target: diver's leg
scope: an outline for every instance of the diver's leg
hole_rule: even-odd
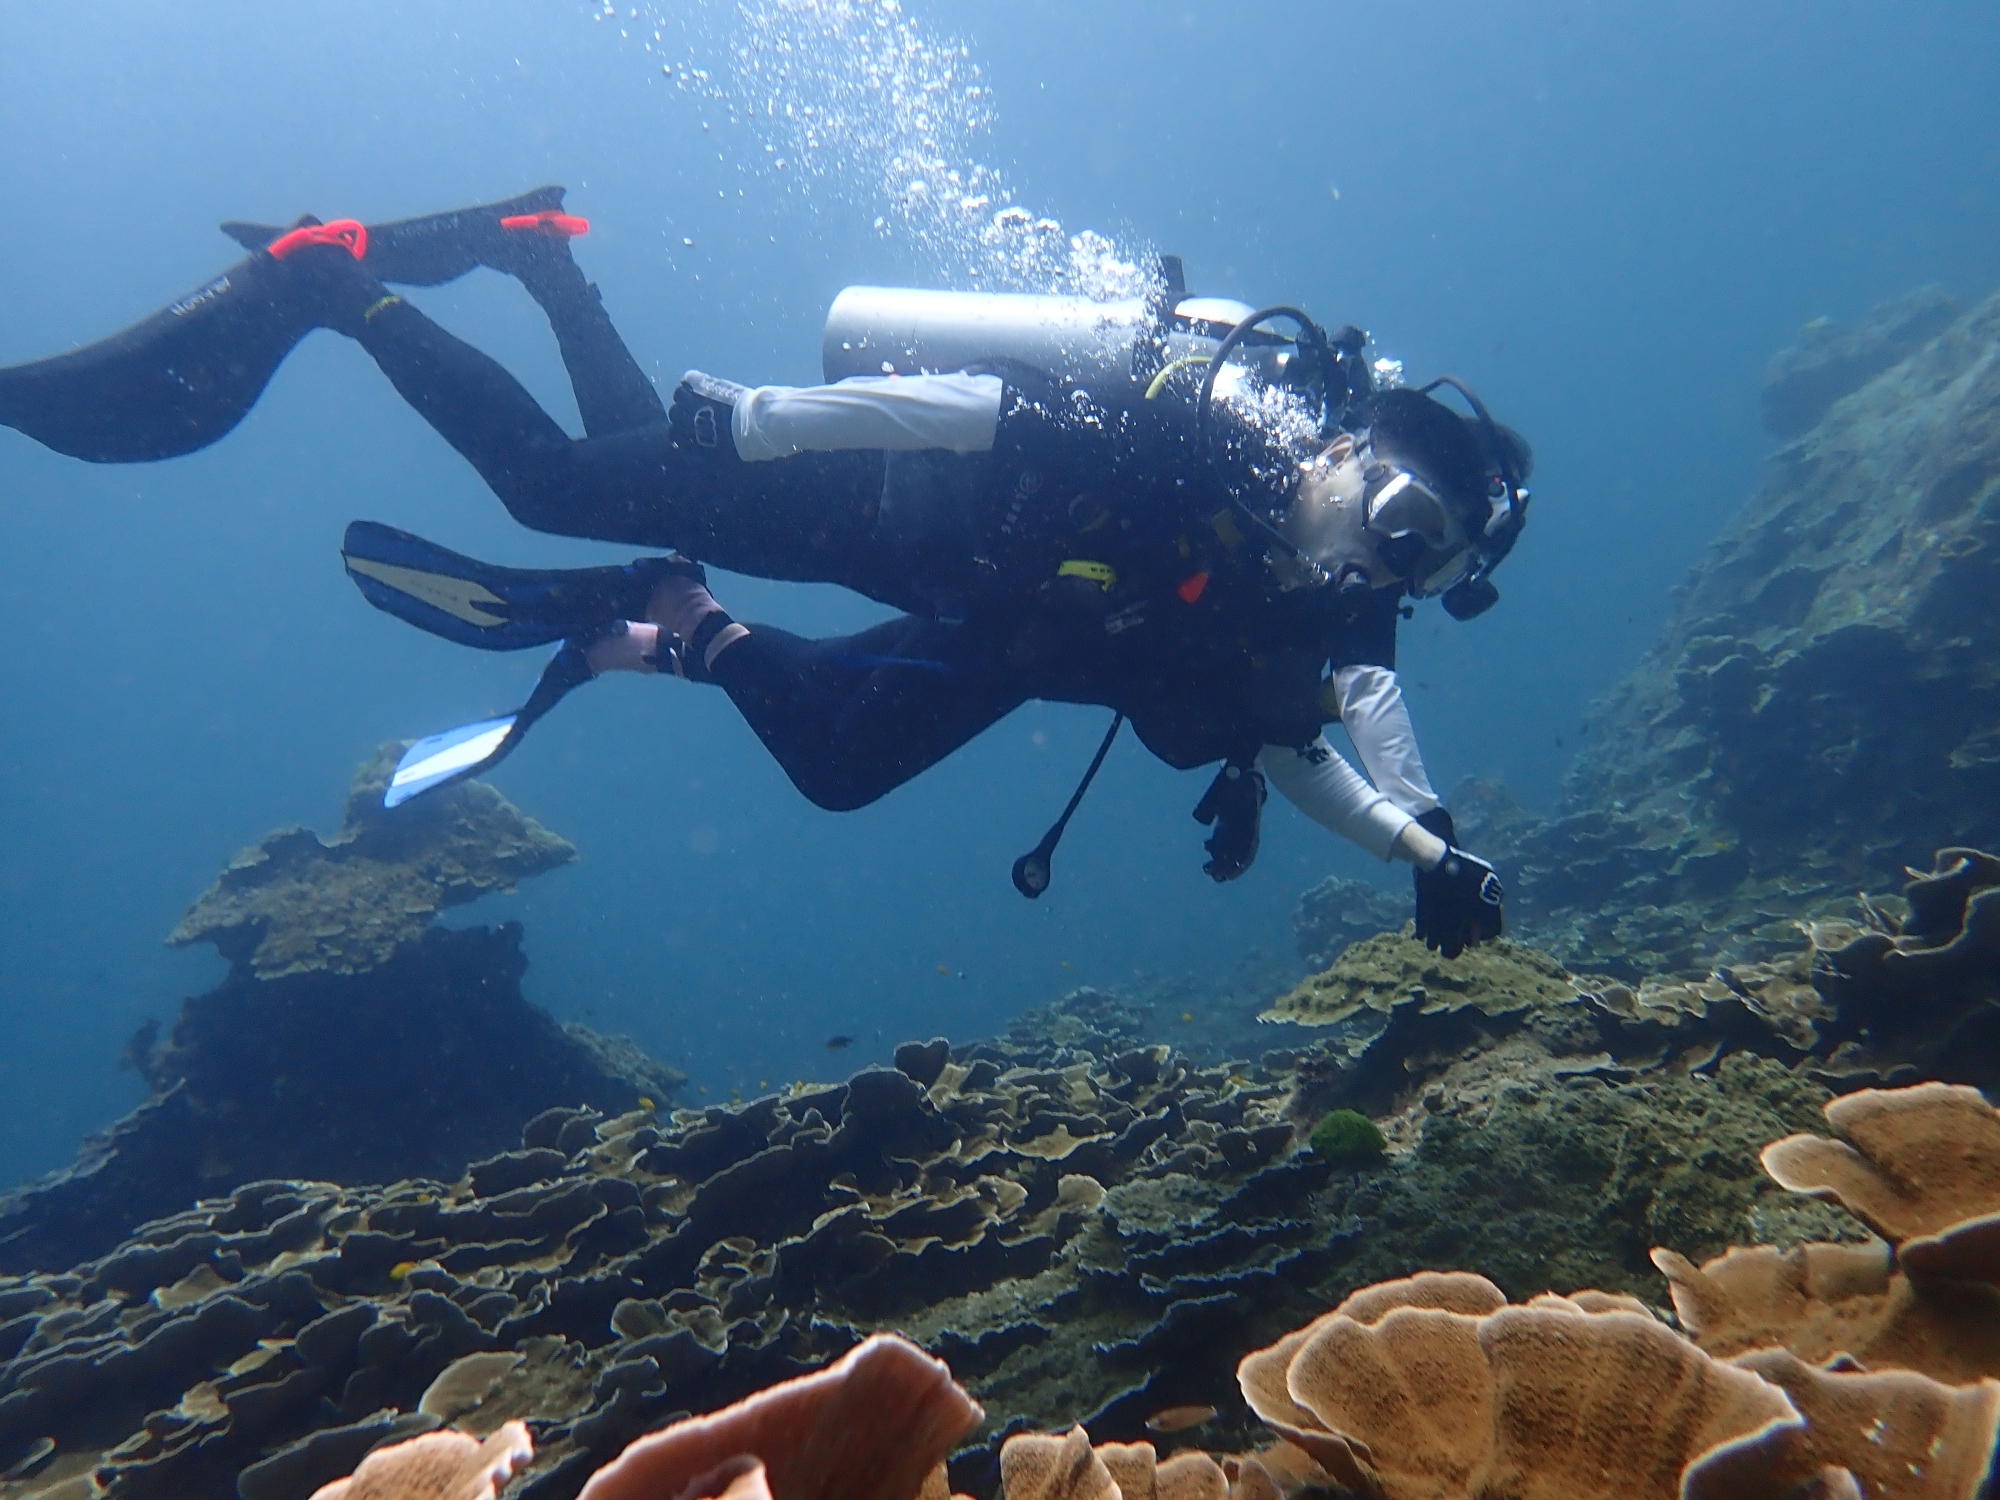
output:
[[[574,262],[566,242],[531,236],[540,243],[524,245],[514,272],[545,314],[556,337],[587,436],[595,438],[648,427],[664,426],[668,417],[658,391],[638,365],[604,309],[599,291]]]
[[[587,222],[563,213],[564,188],[550,185],[503,201],[367,227],[365,266],[380,282],[397,285],[433,286],[451,282],[481,265],[518,278],[547,314],[558,341],[588,436],[601,436],[665,421],[665,412],[656,391],[634,361],[605,314],[596,287],[586,280],[570,254],[570,239],[589,230]],[[230,221],[222,230],[250,250],[261,250],[285,233],[277,226]]]
[[[698,582],[672,577],[654,594],[650,622],[634,622],[591,645],[586,656],[593,672],[673,670],[720,685],[798,789],[816,805],[834,812],[863,807],[940,761],[1023,702],[1025,695],[1001,662],[981,651],[977,634],[906,615],[849,637],[810,640],[767,626],[744,627],[731,619]]]
[[[551,533],[645,546],[672,547],[716,566],[772,579],[838,583],[895,605],[902,594],[895,559],[876,536],[884,463],[878,451],[810,454],[755,465],[676,442],[669,426],[649,426],[607,437],[572,441],[504,368],[399,299],[375,308],[356,336],[410,405],[468,460],[521,524]]]
[[[1025,701],[1025,694],[1009,674],[982,660],[965,630],[906,615],[850,637],[813,641],[759,625],[714,660],[709,672],[803,795],[825,810],[848,811],[867,805],[945,758]]]

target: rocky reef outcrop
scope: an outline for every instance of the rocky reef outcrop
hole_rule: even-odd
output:
[[[1627,978],[1770,956],[1792,942],[1792,923],[1883,884],[1942,844],[2000,846],[2000,296],[1928,333],[1941,305],[1896,323],[1905,333],[1844,366],[1854,373],[1917,345],[1830,406],[1810,429],[1777,452],[1770,476],[1679,590],[1671,621],[1637,668],[1592,713],[1588,738],[1549,821],[1529,819],[1490,786],[1454,794],[1495,830],[1510,880],[1510,920],[1564,962],[1601,964]]]
[[[167,938],[175,946],[209,941],[240,972],[265,981],[305,973],[359,974],[382,964],[404,945],[424,936],[436,914],[576,860],[575,846],[524,814],[487,783],[471,782],[387,810],[382,797],[404,746],[391,744],[359,768],[348,795],[341,829],[330,842],[300,826],[276,830],[234,857],[214,885],[195,902]]]
[[[1350,943],[1397,928],[1409,914],[1410,898],[1407,892],[1395,893],[1373,883],[1330,875],[1301,894],[1294,910],[1293,927],[1297,951],[1309,971],[1325,970]]]
[[[384,814],[379,795],[399,747],[390,746],[357,772],[342,833],[328,845],[306,829],[280,830],[237,858],[176,928],[170,942],[214,941],[233,966],[217,988],[186,1000],[167,1034],[149,1023],[126,1051],[152,1096],[128,1117],[85,1142],[77,1163],[0,1201],[0,1269],[64,1266],[102,1254],[142,1223],[249,1181],[306,1178],[355,1183],[458,1174],[465,1161],[514,1144],[527,1120],[549,1107],[585,1104],[621,1112],[670,1097],[684,1079],[625,1041],[560,1023],[524,998],[520,925],[449,930],[430,925],[435,913],[575,858],[575,849],[481,783],[466,783]]]
[[[1803,327],[1797,344],[1774,355],[1766,367],[1760,401],[1761,414],[1768,429],[1785,438],[1798,437],[1820,424],[1834,404],[1908,357],[1948,326],[1963,310],[1942,286],[1925,286],[1876,307],[1854,327],[1842,327],[1829,318],[1817,318]]]

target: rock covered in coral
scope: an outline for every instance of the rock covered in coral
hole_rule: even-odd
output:
[[[574,846],[524,814],[491,786],[476,781],[461,783],[387,810],[381,796],[405,745],[392,742],[359,768],[348,797],[342,829],[329,843],[304,827],[278,830],[235,857],[213,886],[191,907],[168,938],[176,946],[209,941],[232,963],[266,980],[308,972],[361,973],[382,963],[402,945],[422,936],[436,914],[571,862],[578,856]]]
[[[437,912],[575,858],[575,849],[482,784],[471,781],[385,812],[380,797],[401,747],[388,745],[355,777],[342,834],[329,846],[304,830],[282,830],[239,858],[187,915],[171,941],[213,940],[233,966],[217,988],[186,1000],[167,1038],[150,1021],[126,1048],[126,1059],[148,1082],[152,1096],[134,1113],[86,1141],[75,1165],[0,1200],[0,1270],[63,1267],[101,1254],[140,1224],[247,1181],[309,1178],[353,1184],[456,1174],[465,1161],[508,1148],[531,1118],[551,1107],[585,1105],[620,1113],[669,1098],[686,1080],[624,1039],[560,1023],[524,998],[520,926],[448,930],[429,925]]]
[[[1624,979],[1769,956],[1791,943],[1789,920],[1875,888],[1943,843],[2000,847],[2000,362],[2000,296],[1981,303],[1831,408],[1819,425],[1780,452],[1773,473],[1696,567],[1660,637],[1634,672],[1593,711],[1590,739],[1565,784],[1556,816],[1507,852],[1511,921],[1564,960],[1610,966]]]
[[[1430,1014],[1470,1009],[1489,1016],[1540,1005],[1571,1002],[1575,997],[1568,972],[1550,956],[1500,938],[1468,949],[1457,958],[1445,959],[1415,939],[1407,923],[1402,931],[1381,933],[1350,946],[1328,967],[1279,999],[1261,1019],[1315,1026],[1339,1026],[1373,1017],[1385,1019],[1408,1003]]]
[[[1835,402],[1846,397],[1929,342],[1961,313],[1960,305],[1941,286],[1926,286],[1875,308],[1855,328],[1844,328],[1823,317],[1805,325],[1798,343],[1772,357],[1765,371],[1761,400],[1763,419],[1770,430],[1790,439],[1817,427]]]
[[[1546,954],[1503,940],[1481,944],[1448,961],[1418,942],[1407,925],[1401,932],[1379,934],[1352,944],[1331,965],[1278,999],[1260,1019],[1326,1030],[1300,1057],[1301,1104],[1315,1113],[1329,1107],[1353,1107],[1371,1115],[1391,1112],[1411,1089],[1467,1046],[1484,1047],[1537,1019],[1580,1010],[1583,1002],[1570,974]]]
[[[1329,875],[1300,895],[1292,920],[1297,951],[1310,970],[1323,970],[1333,963],[1350,944],[1384,931],[1394,931],[1407,919],[1410,906],[1409,893],[1396,894],[1368,882]]]
[[[1384,1123],[1397,1152],[1387,1167],[1334,1180],[1325,1210],[1364,1226],[1343,1257],[1337,1289],[1401,1274],[1411,1265],[1474,1266],[1515,1297],[1593,1287],[1648,1296],[1658,1294],[1648,1253],[1657,1244],[1677,1245],[1696,1255],[1716,1254],[1732,1242],[1865,1238],[1865,1230],[1842,1213],[1793,1201],[1759,1170],[1760,1148],[1816,1118],[1827,1092],[1773,1060],[1741,1054],[1725,1057],[1711,1074],[1664,1067],[1646,1071],[1622,1068],[1607,1058],[1551,1052],[1544,1037],[1526,1030],[1501,1045],[1452,1062],[1405,1111]]]
[[[524,998],[520,926],[431,931],[363,975],[309,972],[263,981],[239,970],[207,993],[186,1000],[167,1040],[136,1049],[153,1096],[130,1115],[86,1142],[76,1164],[0,1200],[0,1267],[13,1272],[64,1266],[102,1254],[144,1221],[259,1179],[311,1178],[357,1184],[420,1176],[456,1176],[465,1161],[511,1146],[529,1118],[551,1107],[587,1103],[622,1114],[644,1097],[664,1102],[685,1080],[620,1039],[598,1037],[574,1022],[565,1026]]]

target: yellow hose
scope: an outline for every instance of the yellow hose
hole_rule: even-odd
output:
[[[1177,358],[1163,367],[1150,383],[1145,392],[1144,399],[1149,401],[1155,399],[1173,374],[1186,367],[1211,363],[1212,356],[1201,354],[1194,354]]]

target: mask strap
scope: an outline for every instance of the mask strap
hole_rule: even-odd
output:
[[[1495,465],[1506,488],[1507,514],[1496,550],[1490,553],[1482,544],[1479,549],[1481,558],[1469,581],[1484,579],[1511,551],[1525,520],[1521,478],[1509,449],[1500,437],[1497,424],[1481,399],[1457,377],[1443,374],[1420,388],[1415,393],[1427,396],[1442,385],[1449,385],[1461,395],[1472,409],[1481,431],[1482,441]]]

